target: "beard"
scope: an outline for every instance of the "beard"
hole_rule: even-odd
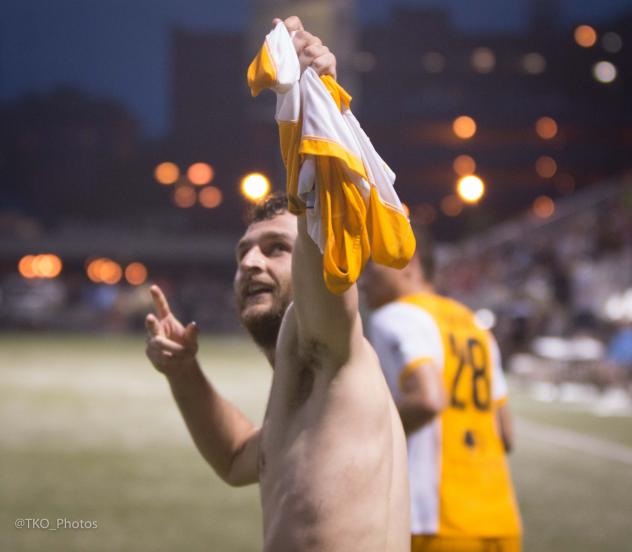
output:
[[[265,350],[273,349],[276,345],[280,329],[284,315],[291,300],[289,293],[281,295],[276,291],[272,293],[272,304],[266,309],[253,309],[255,312],[249,312],[250,309],[240,299],[239,304],[241,322],[251,336],[254,342],[261,348]]]

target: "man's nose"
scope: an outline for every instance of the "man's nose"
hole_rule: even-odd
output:
[[[265,265],[265,258],[261,251],[258,247],[253,247],[245,254],[240,263],[243,270],[250,271],[260,271],[264,269]]]

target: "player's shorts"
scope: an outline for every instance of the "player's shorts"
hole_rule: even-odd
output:
[[[411,552],[521,552],[521,537],[486,538],[456,538],[425,535],[412,535],[412,543]]]

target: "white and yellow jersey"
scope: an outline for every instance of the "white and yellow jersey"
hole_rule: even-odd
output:
[[[430,423],[408,436],[408,458],[411,499],[412,533],[457,537],[494,537],[520,535],[521,527],[510,475],[496,421],[496,408],[506,399],[507,389],[501,366],[498,348],[491,334],[478,327],[471,311],[457,302],[435,294],[423,293],[402,298],[375,311],[370,321],[370,336],[395,401],[400,398],[400,384],[408,373],[432,363],[441,369],[447,397],[447,408]]]

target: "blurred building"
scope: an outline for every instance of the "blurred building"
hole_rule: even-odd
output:
[[[572,28],[560,28],[556,2],[532,1],[531,22],[522,34],[467,35],[453,27],[444,10],[397,9],[389,20],[362,31],[360,51],[356,55],[356,69],[360,72],[364,99],[359,117],[382,155],[397,172],[399,192],[411,206],[423,205],[418,217],[432,224],[441,237],[455,237],[466,229],[474,230],[521,210],[540,194],[556,197],[620,171],[632,165],[632,111],[628,100],[632,84],[632,58],[625,54],[632,44],[631,16],[596,29],[586,28],[582,48]],[[474,209],[459,209],[445,199],[453,194],[461,171],[477,173],[487,184],[485,199]],[[455,119],[461,116],[469,116],[476,125],[471,136],[456,136]],[[465,168],[459,168],[457,158],[466,155]]]

